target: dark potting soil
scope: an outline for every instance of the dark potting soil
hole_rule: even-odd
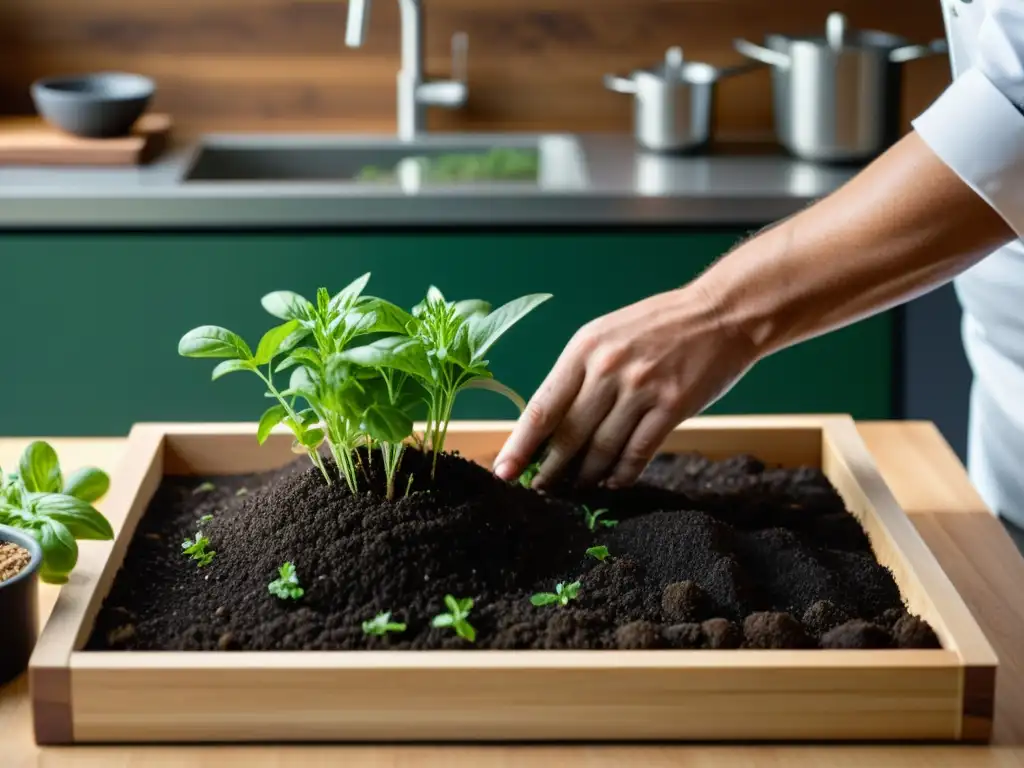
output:
[[[632,489],[542,493],[497,480],[487,469],[451,454],[439,457],[435,482],[429,483],[429,457],[410,448],[403,459],[396,501],[384,500],[380,458],[363,456],[370,480],[356,497],[338,479],[330,487],[305,458],[277,472],[230,478],[165,478],[141,521],[86,647],[93,650],[568,649],[748,648],[938,648],[932,628],[906,611],[892,574],[875,560],[866,534],[819,469],[776,470],[747,455],[716,463],[695,455],[659,456]],[[448,595],[475,600],[469,619],[477,631],[475,644],[430,623]],[[283,562],[293,562],[304,593],[298,600],[276,598],[267,588]],[[530,595],[580,580],[579,598],[565,605],[532,606]],[[361,624],[383,610],[408,626],[405,632],[382,637],[365,635]],[[199,529],[208,537],[214,560],[202,567],[182,552],[182,541]],[[581,507],[609,509],[599,520],[618,520],[618,525],[587,530]],[[593,545],[606,545],[611,556],[602,563],[584,554]],[[414,479],[408,496],[403,495],[409,473]]]

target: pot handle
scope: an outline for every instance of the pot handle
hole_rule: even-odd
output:
[[[766,63],[758,60],[750,63],[719,68],[715,72],[715,80],[719,80],[748,73],[766,66]]]
[[[938,38],[925,45],[917,44],[904,46],[890,51],[889,56],[890,63],[903,63],[933,55],[948,54],[948,44],[945,38]]]
[[[631,79],[616,75],[606,74],[604,78],[605,87],[617,93],[630,94],[637,94],[637,89],[635,82]]]
[[[755,44],[743,39],[738,38],[733,41],[735,49],[741,54],[767,65],[779,67],[781,69],[789,69],[791,62],[790,57],[785,54]]]

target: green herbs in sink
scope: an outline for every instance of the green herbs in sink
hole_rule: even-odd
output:
[[[434,156],[410,156],[401,162],[415,161],[421,167],[421,182],[437,184],[475,182],[532,181],[537,178],[539,163],[538,151],[529,149],[500,148],[480,153],[453,153]],[[356,176],[358,181],[377,183],[392,183],[397,179],[398,165],[388,170],[377,166],[364,166]]]

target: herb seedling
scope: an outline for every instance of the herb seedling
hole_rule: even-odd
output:
[[[344,358],[361,365],[404,372],[412,377],[426,392],[427,415],[424,441],[433,453],[432,477],[436,471],[437,456],[442,452],[456,397],[459,392],[468,388],[488,389],[508,397],[523,412],[526,402],[511,389],[495,380],[487,365],[486,354],[499,338],[534,308],[551,297],[547,294],[533,294],[516,299],[493,311],[489,303],[479,300],[447,301],[439,289],[432,286],[423,302],[413,308],[412,314],[403,316],[404,331],[402,335],[386,337],[343,353]]]
[[[210,543],[208,538],[201,531],[197,531],[193,539],[185,539],[182,544],[183,553],[190,556],[194,560],[198,562],[199,567],[209,565],[212,561],[217,551],[207,549]]]
[[[237,497],[245,496],[249,493],[248,489],[244,487],[239,487],[241,488],[237,489],[234,495]]]
[[[268,591],[277,597],[283,599],[292,599],[296,600],[302,597],[304,593],[303,589],[299,584],[298,578],[294,564],[290,562],[285,562],[278,570],[279,577],[268,584]]]
[[[525,488],[531,488],[534,479],[540,470],[541,462],[538,461],[530,464],[522,472],[518,479],[519,484]]]
[[[208,522],[213,520],[213,515],[211,514],[207,514],[200,517],[199,522],[200,524]]]
[[[617,525],[619,521],[610,519],[599,520],[600,516],[608,512],[608,509],[600,509],[593,512],[585,505],[582,508],[587,527],[590,531],[594,531],[597,526],[612,528]]]
[[[413,436],[414,409],[426,405],[426,426],[422,443],[434,453],[431,477],[436,473],[437,457],[443,450],[457,392],[469,388],[488,389],[507,396],[522,411],[526,404],[519,395],[493,378],[484,355],[508,329],[551,295],[535,294],[516,299],[493,311],[488,303],[477,300],[450,302],[433,286],[424,301],[410,313],[382,299],[362,294],[370,276],[368,272],[333,296],[320,287],[313,302],[292,291],[277,291],[262,297],[263,308],[284,322],[264,333],[255,352],[240,336],[221,326],[201,325],[179,339],[178,354],[190,358],[222,358],[211,374],[214,380],[236,371],[250,371],[260,378],[266,387],[266,397],[277,401],[260,418],[256,437],[262,445],[276,426],[283,424],[295,435],[294,450],[307,453],[328,484],[332,482],[319,449],[325,442],[343,479],[353,493],[357,493],[362,446],[381,449],[388,495],[392,499],[406,441]],[[288,387],[281,389],[274,383],[274,374],[291,369]],[[379,337],[369,344],[353,345],[355,339],[372,334]]]
[[[585,554],[599,561],[605,561],[610,555],[608,548],[603,545],[591,547],[586,550]]]
[[[371,620],[362,621],[362,629],[365,634],[378,636],[382,636],[390,632],[400,633],[406,631],[406,624],[398,622],[391,622],[391,612],[380,612]]]
[[[383,386],[368,386],[369,376],[340,355],[355,338],[372,333],[404,333],[403,317],[412,317],[388,302],[361,294],[370,277],[367,272],[332,297],[325,288],[318,289],[314,303],[291,291],[277,291],[263,296],[262,305],[272,315],[286,322],[265,332],[254,352],[240,336],[220,326],[200,326],[186,333],[178,343],[179,355],[196,358],[224,358],[213,370],[213,380],[236,371],[251,371],[263,381],[268,398],[278,401],[260,416],[256,439],[262,444],[278,424],[283,424],[295,435],[294,450],[306,453],[329,485],[332,481],[319,450],[325,441],[345,482],[354,494],[357,490],[357,446],[375,439],[400,444],[412,431],[412,420],[405,412],[382,399]],[[290,369],[289,386],[279,390],[273,375]],[[296,401],[303,399],[308,407],[300,409]],[[299,346],[309,339],[313,346]]]
[[[576,600],[581,585],[579,581],[568,584],[565,584],[560,582],[556,584],[555,593],[537,593],[531,596],[530,601],[535,606],[544,606],[556,603],[562,606],[566,605],[572,600]]]
[[[451,594],[445,596],[444,601],[448,611],[435,616],[432,621],[432,626],[439,628],[452,627],[458,636],[470,642],[475,642],[476,630],[467,620],[474,603],[472,598],[455,599]]]
[[[55,450],[45,441],[34,441],[24,449],[16,472],[5,475],[0,470],[0,523],[26,530],[39,542],[43,555],[39,576],[45,583],[65,584],[69,574],[77,564],[78,554],[77,540],[109,540],[113,538],[113,530],[106,518],[92,504],[105,495],[109,487],[109,476],[97,468],[84,468],[64,478]]]
[[[212,482],[207,481],[200,484],[193,489],[192,493],[195,495],[206,493],[216,490],[216,485]]]

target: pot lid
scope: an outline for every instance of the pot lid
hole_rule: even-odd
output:
[[[717,77],[718,69],[706,63],[685,61],[683,57],[683,49],[677,45],[667,50],[663,61],[655,67],[639,70],[634,75],[652,77],[671,82],[695,84],[713,82]]]
[[[908,39],[898,35],[876,30],[860,30],[850,27],[846,16],[840,12],[832,12],[827,16],[824,35],[793,36],[776,34],[768,36],[791,44],[796,43],[806,43],[821,47],[828,47],[837,50],[853,48],[887,50],[902,47],[909,43]]]

